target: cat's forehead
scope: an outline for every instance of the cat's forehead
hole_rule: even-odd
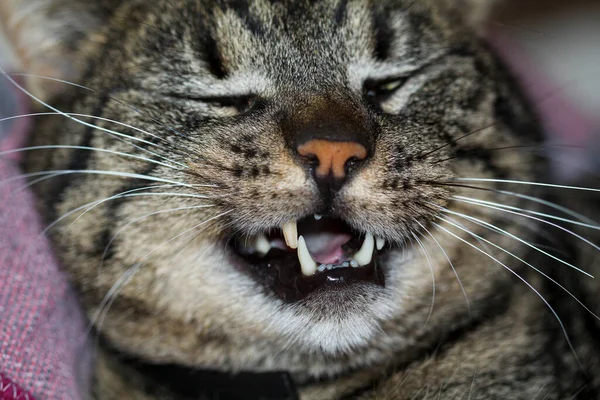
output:
[[[426,12],[419,12],[398,2],[374,2],[361,0],[283,1],[258,0],[254,1],[240,1],[202,2],[199,17],[190,21],[190,39],[205,44],[202,48],[210,62],[217,62],[224,73],[234,74],[246,71],[262,71],[271,78],[283,82],[303,82],[308,85],[316,80],[343,81],[351,83],[370,77],[401,75],[405,70],[409,71],[437,54],[440,47],[438,35]]]

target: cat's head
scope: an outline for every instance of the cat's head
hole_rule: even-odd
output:
[[[493,246],[507,246],[505,230],[527,240],[532,232],[509,223],[497,207],[519,204],[522,198],[500,194],[497,179],[530,180],[540,168],[534,153],[522,150],[540,140],[534,123],[513,81],[475,32],[488,5],[475,1],[222,1],[164,0],[90,3],[28,0],[37,19],[29,21],[15,2],[4,5],[12,38],[34,72],[48,70],[78,86],[37,77],[35,87],[56,109],[70,114],[49,117],[37,126],[36,143],[82,147],[32,153],[29,163],[41,170],[88,171],[46,179],[41,191],[54,219],[64,216],[54,238],[61,259],[70,274],[97,329],[117,348],[147,360],[228,369],[285,369],[301,375],[327,375],[405,355],[405,359],[483,314],[502,301],[499,289],[511,281],[509,271],[516,263]],[[48,41],[46,47],[22,40],[30,34]]]

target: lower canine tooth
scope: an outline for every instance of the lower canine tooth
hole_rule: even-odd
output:
[[[385,245],[385,239],[377,237],[376,240],[376,246],[377,250],[381,250]]]
[[[309,252],[304,239],[303,236],[299,236],[298,239],[297,253],[303,275],[307,276],[311,276],[316,272],[317,268],[317,264],[312,258]]]
[[[369,233],[367,233],[364,241],[359,251],[355,254],[353,258],[360,266],[364,266],[370,263],[372,258],[375,242],[373,235]]]
[[[288,247],[294,249],[298,248],[298,240],[297,225],[296,221],[290,221],[282,225],[282,229],[285,241]]]

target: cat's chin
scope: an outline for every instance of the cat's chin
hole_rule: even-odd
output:
[[[308,303],[323,297],[342,297],[339,301],[352,298],[366,286],[376,289],[385,287],[385,280],[379,261],[380,252],[384,252],[384,242],[370,234],[352,229],[342,219],[312,216],[305,219],[284,224],[281,231],[269,232],[249,237],[238,237],[231,241],[233,250],[239,257],[239,265],[242,270],[271,291],[282,300],[289,303],[301,302]]]
[[[394,306],[390,291],[380,286],[364,282],[351,285],[340,286],[335,288],[323,288],[312,293],[293,308],[293,317],[273,319],[270,326],[283,337],[292,338],[294,342],[311,351],[321,351],[333,356],[345,354],[350,354],[357,349],[368,347],[375,336],[381,333],[381,326],[382,322],[390,319],[397,310]]]

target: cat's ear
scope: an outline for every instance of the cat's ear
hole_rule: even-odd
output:
[[[103,0],[0,0],[0,26],[16,56],[17,68],[25,73],[77,82],[83,68],[81,60],[82,49],[92,35],[100,30],[111,10]],[[28,77],[27,81],[28,89],[44,99],[48,99],[58,94],[65,86],[54,81],[42,78]]]

